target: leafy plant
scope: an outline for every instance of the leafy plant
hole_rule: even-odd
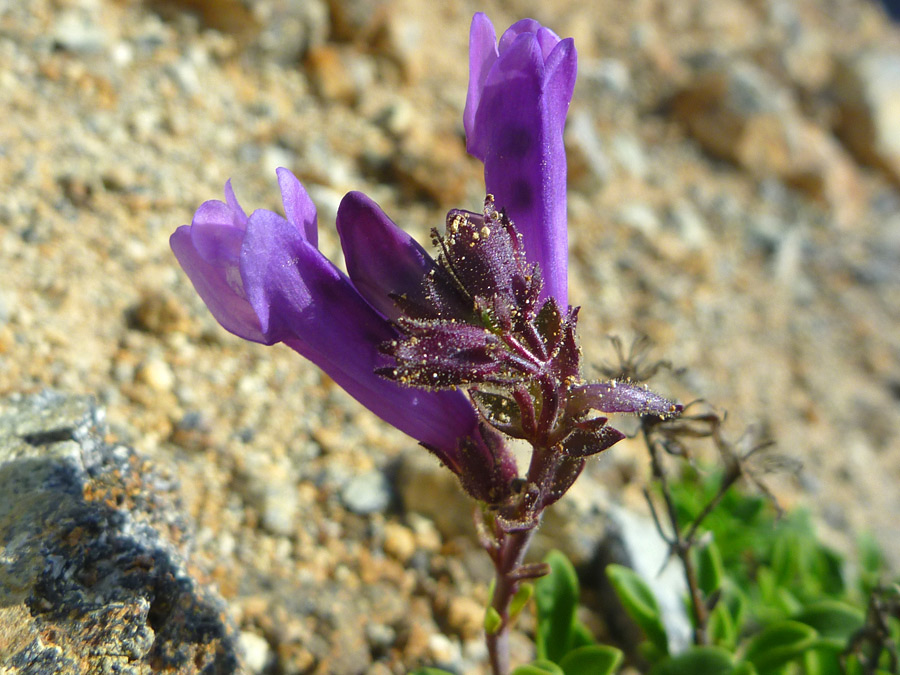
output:
[[[535,638],[537,658],[533,663],[515,669],[512,675],[536,675],[548,673],[559,675],[608,675],[617,671],[624,658],[622,651],[610,646],[597,644],[588,629],[577,617],[579,593],[579,584],[576,571],[566,556],[558,551],[551,551],[543,561],[550,567],[550,573],[536,581],[534,597],[537,610],[537,625]]]

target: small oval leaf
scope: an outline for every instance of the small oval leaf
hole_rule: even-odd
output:
[[[629,616],[636,622],[656,649],[663,654],[668,654],[668,640],[666,631],[661,619],[659,606],[649,586],[633,570],[620,565],[612,564],[607,566],[606,573],[615,590],[618,597]]]
[[[848,641],[854,633],[860,629],[865,622],[864,613],[862,609],[834,600],[824,600],[805,607],[799,614],[793,616],[794,620],[814,628],[820,636],[824,638]]]
[[[491,635],[497,632],[500,628],[502,624],[502,619],[498,611],[494,607],[490,606],[486,608],[483,625],[486,635]]]
[[[520,666],[513,670],[511,675],[565,675],[564,671],[556,664],[547,660],[540,659],[526,665]]]
[[[724,574],[722,558],[720,550],[714,541],[710,541],[707,545],[698,551],[698,582],[703,593],[708,597],[717,590],[721,588]]]
[[[619,650],[613,647],[602,645],[591,645],[572,650],[558,663],[566,675],[610,675],[618,670],[624,658],[623,653]]]
[[[785,664],[801,655],[815,644],[817,637],[817,632],[808,625],[794,621],[781,621],[765,628],[752,639],[747,646],[744,658],[748,661],[752,662],[759,671],[770,670]]]
[[[545,559],[551,570],[549,574],[537,580],[534,595],[538,612],[538,626],[536,634],[536,644],[538,659],[545,659],[558,663],[567,652],[572,648],[574,636],[573,630],[579,596],[579,587],[576,573],[571,563],[563,553],[555,550],[548,553]]]
[[[658,664],[650,671],[650,675],[730,675],[735,667],[733,656],[727,650],[717,647],[692,647],[677,656],[667,658]]]

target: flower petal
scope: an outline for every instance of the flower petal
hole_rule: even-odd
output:
[[[551,39],[555,37],[555,42],[548,46],[548,52],[559,39],[551,30],[542,27],[540,23],[534,19],[526,18],[520,20],[513,24],[504,32],[499,41],[498,50],[501,54],[509,48],[518,36],[524,33],[531,33],[537,35],[542,29],[545,33],[545,39]]]
[[[265,336],[260,328],[260,323],[252,307],[244,295],[237,259],[232,263],[224,263],[219,259],[210,260],[199,252],[194,242],[195,238],[193,230],[196,226],[180,226],[170,237],[170,245],[180,264],[187,274],[196,290],[218,322],[227,330],[245,339],[266,344],[274,342]],[[237,229],[229,227],[228,231]]]
[[[563,136],[565,117],[571,97],[576,68],[576,53],[572,39],[559,40],[555,34],[532,20],[523,20],[514,25],[501,37],[498,57],[491,63],[486,78],[483,71],[490,59],[485,58],[487,33],[480,21],[473,20],[471,52],[473,60],[470,92],[466,113],[467,149],[484,162],[486,190],[494,195],[498,207],[504,208],[523,236],[528,260],[540,263],[544,284],[543,297],[554,297],[562,307],[567,305],[566,162]]]
[[[248,218],[244,211],[237,200],[232,187],[230,178],[226,183],[224,190],[226,198],[226,203],[232,212],[233,226],[245,229]]]
[[[435,268],[435,262],[419,244],[395,224],[373,200],[359,192],[350,192],[343,199],[337,211],[337,226],[349,276],[359,293],[377,310],[386,317],[396,320],[402,314],[390,295],[402,296],[423,301],[425,292],[424,281],[429,272]]]
[[[375,375],[375,369],[389,364],[379,350],[380,345],[397,336],[391,325],[362,298],[348,278],[307,241],[293,225],[272,212],[258,211],[250,216],[242,256],[242,273],[249,300],[259,315],[263,329],[315,363],[352,396],[384,420],[430,447],[445,452],[449,460],[456,453],[458,440],[473,433],[477,426],[476,413],[464,394],[458,391],[429,392],[404,387]]]
[[[237,265],[244,234],[243,226],[235,224],[235,213],[230,206],[220,201],[211,200],[203,203],[195,213],[190,228],[190,234],[194,248],[208,263],[216,265]]]
[[[294,174],[285,168],[277,168],[276,172],[287,220],[299,228],[304,236],[313,246],[317,247],[317,211],[308,194]]]
[[[481,158],[484,154],[483,145],[483,135],[479,134],[475,124],[475,118],[486,79],[491,68],[498,58],[497,40],[495,31],[489,19],[484,13],[479,12],[474,15],[470,30],[470,44],[469,48],[470,68],[470,75],[466,102],[464,112],[464,125],[467,142],[467,151],[474,156]]]

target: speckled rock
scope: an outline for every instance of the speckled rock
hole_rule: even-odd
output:
[[[239,672],[236,637],[224,615],[224,603],[198,580],[186,557],[190,542],[185,522],[171,503],[171,485],[129,448],[105,443],[104,414],[89,398],[44,393],[32,396],[14,396],[0,402],[0,616],[0,670],[10,675],[48,673],[71,674],[109,672],[133,674],[153,672],[178,674]]]

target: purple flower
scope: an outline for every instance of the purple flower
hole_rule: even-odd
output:
[[[503,34],[498,44],[493,26],[485,14],[479,13],[473,17],[470,33],[470,78],[464,117],[468,152],[483,162],[487,192],[493,194],[498,207],[504,208],[523,237],[528,261],[539,263],[544,280],[544,298],[553,296],[562,308],[567,307],[566,161],[563,134],[566,115],[573,91],[577,67],[577,55],[572,38],[563,39],[531,18],[518,21]]]
[[[381,418],[421,442],[460,477],[467,490],[478,499],[495,502],[503,499],[516,470],[510,454],[496,434],[481,425],[467,396],[459,390],[431,391],[406,387],[376,375],[375,370],[391,364],[378,348],[399,336],[390,319],[395,311],[390,297],[419,293],[424,276],[435,262],[373,202],[360,192],[350,192],[343,200],[337,213],[337,226],[348,265],[349,277],[332,264],[317,248],[317,220],[315,207],[296,177],[285,168],[277,171],[286,218],[267,210],[257,210],[248,217],[237,202],[229,181],[225,188],[226,202],[208,201],[201,205],[189,226],[180,226],[170,238],[172,249],[202,299],[223,327],[240,337],[265,344],[282,342],[316,364],[357,400]]]

